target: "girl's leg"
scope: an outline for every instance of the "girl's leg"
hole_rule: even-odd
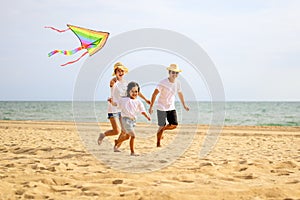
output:
[[[131,155],[134,156],[140,156],[134,152],[134,146],[135,134],[136,133],[132,132],[129,134],[131,135],[130,138],[130,145]]]
[[[118,140],[115,140],[115,144],[114,149],[115,152],[119,152],[118,147],[119,146],[120,146],[122,142],[129,139],[130,135],[129,135],[125,133],[124,132],[123,136],[118,138]]]
[[[131,155],[134,154],[134,141],[135,137],[133,136],[131,136],[130,139],[130,145]]]
[[[120,141],[122,137],[123,138],[126,138],[126,134],[124,129],[123,126],[122,121],[122,117],[119,118],[119,119],[121,130],[121,132],[117,140],[115,140],[115,144],[116,148],[119,148],[121,146],[122,142],[118,143],[118,145],[116,145],[117,141]]]

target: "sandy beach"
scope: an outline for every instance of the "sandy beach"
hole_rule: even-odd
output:
[[[166,131],[161,149],[155,147],[155,139],[156,125],[142,124],[137,124],[136,131],[138,136],[135,142],[136,150],[141,156],[135,157],[129,155],[129,146],[127,140],[121,147],[122,152],[118,153],[112,151],[113,137],[105,138],[102,145],[98,146],[96,142],[100,130],[95,130],[96,125],[84,124],[80,127],[86,127],[78,132],[78,127],[72,122],[43,122],[21,121],[0,121],[0,150],[1,154],[0,171],[0,199],[135,199],[251,199],[255,200],[266,199],[280,199],[284,200],[300,199],[300,127],[271,127],[238,126],[224,127],[214,147],[206,157],[200,158],[199,153],[208,130],[208,126],[180,125],[176,131]],[[100,123],[101,131],[110,130],[110,125],[106,123]],[[183,147],[184,143],[188,144],[182,153],[175,151]],[[173,153],[180,156],[172,157]]]

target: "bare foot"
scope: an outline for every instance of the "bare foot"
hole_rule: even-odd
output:
[[[121,152],[121,150],[119,150],[117,146],[114,146],[114,152]]]
[[[140,155],[133,152],[131,152],[131,156],[140,156]]]
[[[105,136],[105,134],[104,133],[100,133],[99,137],[98,138],[98,145],[102,145],[101,144]]]

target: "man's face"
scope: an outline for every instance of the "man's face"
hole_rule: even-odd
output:
[[[170,78],[174,78],[174,79],[178,77],[179,72],[171,71],[169,71],[169,76]]]

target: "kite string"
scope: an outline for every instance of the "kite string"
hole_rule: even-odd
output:
[[[89,52],[87,51],[85,52],[77,59],[66,63],[61,65],[62,66],[66,66],[66,65],[74,63],[78,61]]]
[[[49,28],[58,32],[65,32],[71,29],[69,28],[64,30],[60,30],[50,26],[46,26],[43,28]]]

